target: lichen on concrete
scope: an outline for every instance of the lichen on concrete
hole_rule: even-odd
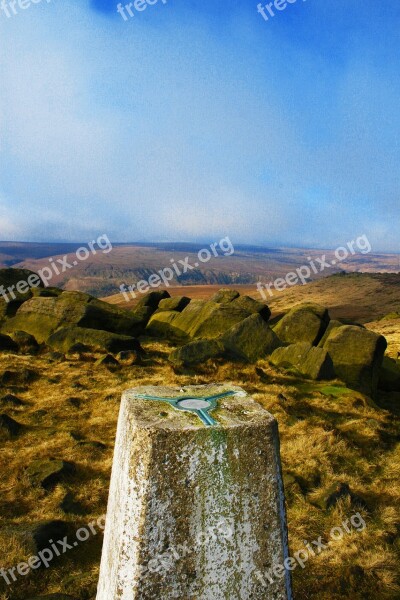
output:
[[[228,383],[223,385],[190,386],[183,389],[143,387],[128,391],[123,396],[118,429],[103,553],[97,600],[147,600],[176,598],[202,600],[287,600],[291,598],[289,578],[278,578],[267,588],[262,586],[255,573],[265,571],[266,564],[282,564],[287,556],[287,541],[283,493],[281,482],[278,433],[275,419],[239,388]],[[220,399],[212,414],[218,426],[208,427],[193,413],[177,410],[167,403],[141,399],[139,395],[169,397],[208,397],[225,391],[238,391],[237,395]],[[168,567],[159,568],[161,555],[169,555]]]

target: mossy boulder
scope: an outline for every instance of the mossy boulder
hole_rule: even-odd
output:
[[[137,335],[143,331],[145,323],[139,316],[80,292],[64,292],[58,296],[53,297],[33,297],[21,306],[14,317],[6,321],[1,330],[6,333],[18,330],[22,330],[34,336],[40,343],[46,340],[54,331],[69,324],[86,328],[90,328],[128,335]]]
[[[34,297],[56,297],[60,296],[63,292],[63,290],[59,288],[51,287],[47,287],[45,288],[34,288],[31,290],[33,298]]]
[[[241,308],[245,310],[250,314],[254,314],[258,313],[267,323],[271,315],[271,311],[266,303],[255,300],[248,296],[244,295],[239,297],[232,301],[231,307],[232,306]]]
[[[227,331],[233,326],[241,322],[249,316],[249,311],[237,306],[232,302],[227,304],[220,304],[216,307],[212,305],[215,303],[207,303],[203,314],[203,318],[189,331],[189,335],[193,338],[202,338],[211,339],[216,338]],[[176,320],[175,325],[179,326],[180,322],[180,317],[186,311],[182,311]]]
[[[17,330],[11,333],[10,336],[14,342],[18,345],[19,351],[26,354],[35,354],[39,349],[39,345],[35,338],[30,334],[24,331]]]
[[[236,299],[240,295],[238,291],[227,288],[222,288],[224,289],[221,289],[212,296],[210,300],[213,302],[218,303],[229,303]]]
[[[226,355],[249,362],[255,362],[259,359],[270,355],[280,344],[280,340],[259,314],[253,314],[243,320],[229,329],[220,339],[225,349]]]
[[[5,287],[5,293],[9,299],[16,299],[12,296],[16,296],[17,299],[24,300],[30,297],[32,292],[30,291],[34,288],[43,288],[44,285],[38,274],[28,269],[12,268],[4,268],[0,270],[0,289]]]
[[[288,344],[294,344],[300,342],[307,342],[313,345],[317,345],[324,334],[329,324],[330,319],[329,314],[327,309],[317,304],[311,303],[306,303],[297,306],[290,310],[274,327],[274,331],[282,341]]]
[[[315,380],[328,380],[336,377],[332,360],[327,351],[322,348],[316,347],[306,342],[301,342],[285,347],[281,347],[274,351],[269,360],[273,365],[283,368],[294,367],[303,375],[308,378]]]
[[[180,312],[173,311],[157,312],[152,316],[147,326],[147,332],[151,335],[158,337],[168,337],[172,339],[215,339],[227,331],[234,325],[246,319],[251,313],[247,310],[239,306],[235,306],[233,301],[226,303],[217,303],[213,301],[193,300]]]
[[[323,347],[331,356],[337,376],[347,384],[347,386],[373,397],[376,392],[384,355],[387,345],[386,338],[366,329],[351,325],[346,325],[332,330]]]
[[[333,330],[343,326],[343,323],[337,320],[331,319],[328,326],[325,331],[325,332],[322,337],[318,344],[319,347],[323,347],[330,334]]]
[[[249,312],[243,308],[233,306],[233,302],[225,303],[218,303],[211,301],[206,302],[202,301],[192,301],[177,317],[174,322],[174,327],[181,330],[191,338],[202,338],[211,339],[219,337],[234,325],[242,321],[249,316]]]
[[[27,269],[10,268],[0,269],[0,326],[8,318],[13,317],[22,303],[31,298],[36,289],[43,288],[44,284],[37,274]],[[39,286],[37,288],[30,286]]]
[[[168,360],[178,366],[188,366],[206,362],[208,360],[222,355],[224,351],[224,346],[218,340],[195,340],[179,348],[171,353]]]
[[[77,344],[82,344],[93,352],[99,352],[116,354],[121,351],[128,350],[137,350],[141,347],[139,343],[133,336],[126,336],[99,330],[85,328],[81,327],[72,326],[59,329],[48,338],[46,343],[54,350],[67,354]]]
[[[191,299],[185,296],[180,296],[176,297],[166,298],[161,300],[158,306],[157,312],[166,311],[171,311],[182,312],[189,303],[190,303]]]
[[[155,311],[158,307],[160,302],[165,299],[170,298],[169,292],[165,290],[160,290],[156,291],[152,291],[143,296],[137,303],[136,308],[145,307],[150,307]]]
[[[389,392],[400,392],[400,362],[392,358],[385,356],[383,359],[383,361],[379,376],[379,381],[378,385],[379,389]]]
[[[150,319],[146,328],[146,334],[153,337],[160,338],[166,338],[172,340],[181,340],[188,339],[188,335],[180,329],[174,327],[174,323],[179,313],[175,311],[162,311],[160,312],[156,312]]]

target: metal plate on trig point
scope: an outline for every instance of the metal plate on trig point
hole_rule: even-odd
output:
[[[165,402],[177,410],[190,412],[197,415],[206,426],[218,426],[218,423],[209,413],[218,407],[218,400],[224,398],[231,396],[240,396],[247,395],[241,390],[226,390],[226,391],[208,396],[199,397],[189,396],[191,395],[172,397],[164,397],[147,394],[138,394],[135,396],[139,399],[156,401],[161,402]],[[182,389],[183,393],[186,390]]]

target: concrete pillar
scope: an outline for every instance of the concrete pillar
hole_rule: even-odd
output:
[[[185,388],[141,387],[123,393],[117,433],[97,600],[281,600],[291,600],[290,581],[287,571],[272,581],[261,581],[260,575],[275,565],[283,565],[288,555],[286,524],[280,462],[278,429],[275,419],[239,387],[228,385],[189,386]]]

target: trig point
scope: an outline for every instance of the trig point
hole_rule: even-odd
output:
[[[275,566],[283,565],[288,556],[286,523],[280,463],[278,428],[275,419],[239,387],[227,384],[178,388],[166,387],[139,387],[123,393],[116,441],[97,600],[291,600],[290,579],[287,572],[269,582],[259,576]]]

